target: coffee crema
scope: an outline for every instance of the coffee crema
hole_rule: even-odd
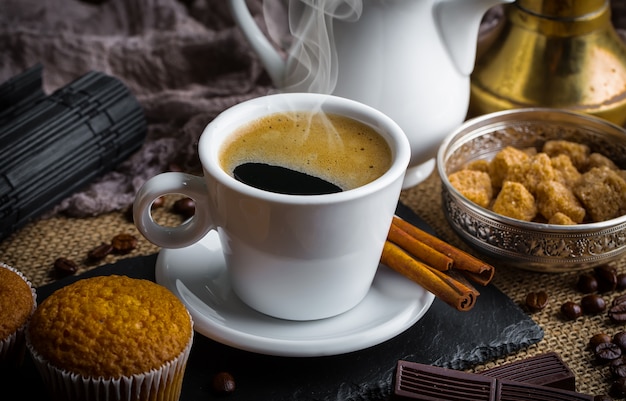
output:
[[[337,192],[333,187],[343,190],[350,190],[364,185],[380,177],[390,168],[392,161],[391,151],[385,139],[372,127],[348,117],[332,114],[294,111],[269,115],[254,121],[239,129],[224,143],[220,152],[220,164],[228,174],[251,186],[274,192],[296,194],[317,194]]]

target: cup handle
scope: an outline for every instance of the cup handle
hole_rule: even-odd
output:
[[[166,248],[180,248],[191,245],[203,238],[214,226],[210,213],[207,188],[203,178],[185,173],[173,172],[166,172],[153,177],[146,181],[137,194],[133,206],[133,216],[136,227],[148,240],[158,246]],[[168,194],[181,194],[192,198],[195,202],[196,207],[194,216],[179,226],[170,227],[160,225],[153,220],[151,213],[151,205],[159,197]]]

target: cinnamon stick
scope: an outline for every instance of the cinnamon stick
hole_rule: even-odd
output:
[[[414,258],[397,245],[386,240],[381,258],[382,263],[408,278],[417,283],[449,305],[460,311],[467,311],[473,308],[479,293],[475,288],[452,277],[443,272],[430,267]]]
[[[448,271],[453,265],[453,259],[430,246],[429,246],[413,237],[406,232],[395,225],[392,224],[388,234],[388,240],[394,243],[429,266],[441,271]]]
[[[494,267],[475,257],[434,236],[403,220],[394,215],[392,225],[405,232],[412,237],[419,241],[453,259],[453,268],[463,271],[471,280],[483,285],[487,285],[492,279],[495,273]]]

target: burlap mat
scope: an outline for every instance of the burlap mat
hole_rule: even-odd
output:
[[[0,261],[20,269],[37,287],[57,280],[53,266],[54,260],[61,256],[73,259],[79,264],[80,273],[104,264],[112,263],[122,258],[152,254],[160,250],[143,238],[123,211],[90,218],[53,217],[30,224],[0,243]],[[585,316],[573,322],[563,320],[559,314],[560,305],[567,300],[579,301],[582,295],[573,288],[579,273],[557,274],[539,274],[498,265],[494,284],[522,307],[527,293],[532,291],[545,290],[550,296],[550,303],[546,309],[530,316],[544,329],[545,337],[541,342],[520,352],[472,369],[478,371],[487,367],[549,351],[557,351],[576,374],[578,391],[593,394],[600,394],[609,391],[608,368],[595,366],[593,356],[587,348],[589,338],[595,333],[602,332],[612,334],[625,328],[611,324],[606,315]],[[439,177],[434,173],[426,181],[416,187],[402,193],[401,200],[418,214],[445,240],[463,249],[472,252],[452,231],[445,220],[441,206]],[[138,247],[128,255],[110,255],[104,260],[96,264],[89,264],[85,258],[89,250],[103,242],[109,242],[113,236],[122,232],[133,233],[139,240]],[[170,208],[175,198],[170,198],[164,207],[155,211],[154,216],[162,224],[179,224],[183,218],[170,212]],[[607,301],[618,295],[617,291],[606,296]],[[617,262],[619,271],[623,270],[624,260]]]

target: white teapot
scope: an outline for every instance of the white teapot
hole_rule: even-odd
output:
[[[359,101],[380,110],[396,121],[407,135],[411,148],[411,159],[403,187],[407,188],[415,185],[427,178],[434,168],[434,157],[443,138],[464,121],[469,106],[470,84],[469,78],[474,66],[478,32],[482,17],[489,8],[501,3],[509,3],[514,0],[291,0],[288,6],[290,29],[294,39],[284,58],[252,18],[244,0],[228,0],[234,18],[262,62],[277,89],[288,92],[310,92],[329,93]]]

